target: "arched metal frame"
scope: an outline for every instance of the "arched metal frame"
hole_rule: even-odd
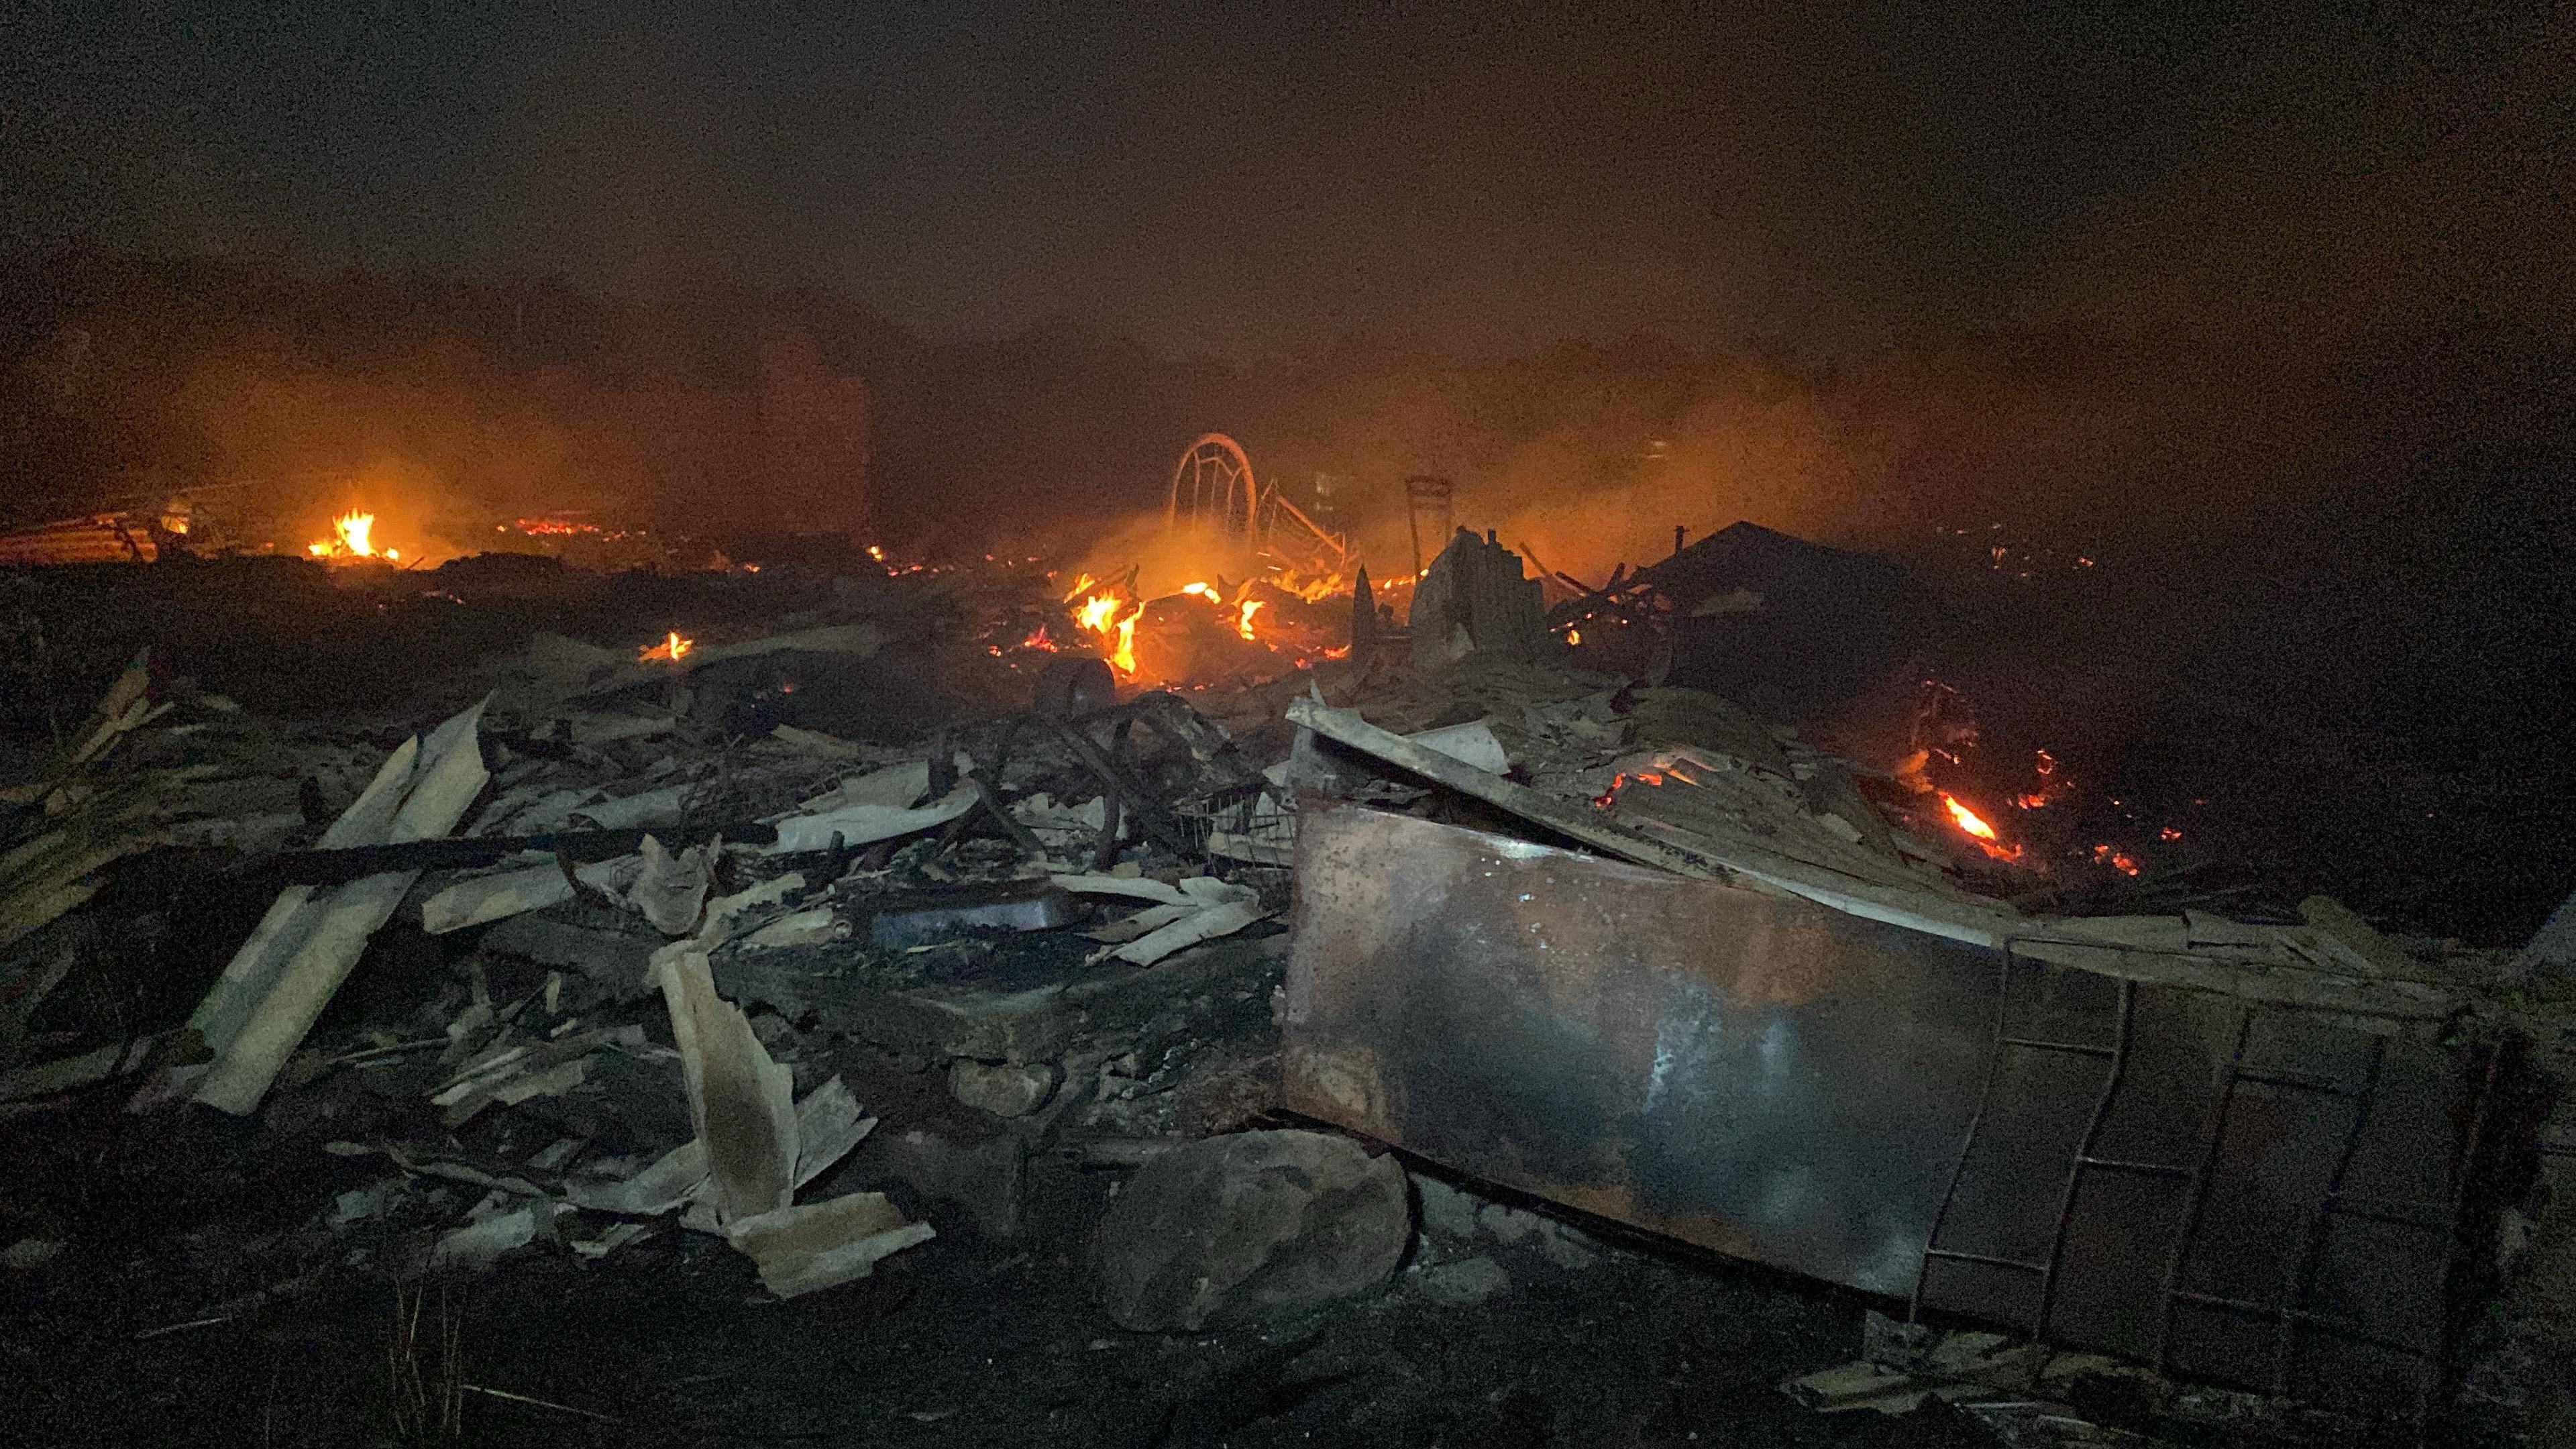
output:
[[[1176,526],[1184,519],[1214,523],[1236,534],[1259,534],[1262,496],[1249,459],[1239,443],[1223,433],[1211,432],[1198,437],[1183,453],[1174,470],[1166,521]]]
[[[1317,544],[1325,551],[1319,558],[1336,570],[1347,567],[1350,546],[1344,536],[1324,530],[1273,487],[1260,485],[1243,446],[1226,434],[1211,431],[1192,441],[1175,466],[1167,507],[1167,527],[1179,528],[1183,523],[1206,524],[1247,539],[1256,551],[1275,552],[1283,514],[1298,527],[1288,531],[1302,562],[1317,561]]]

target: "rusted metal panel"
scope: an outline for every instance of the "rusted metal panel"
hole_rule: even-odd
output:
[[[1443,825],[1318,801],[1300,812],[1297,931],[1289,964],[1285,1082],[1292,1106],[1481,1177],[1660,1233],[1872,1292],[1910,1293],[1984,1079],[1999,989],[1998,954],[1846,916],[1809,902],[1683,877]]]

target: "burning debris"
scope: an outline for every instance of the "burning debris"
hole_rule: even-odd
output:
[[[333,520],[333,537],[310,542],[306,547],[307,555],[330,562],[339,562],[379,558],[392,562],[401,562],[401,550],[389,546],[379,550],[373,539],[376,516],[371,512],[354,509]]]

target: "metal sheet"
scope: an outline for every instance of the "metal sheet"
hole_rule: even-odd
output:
[[[1820,905],[1316,799],[1301,806],[1283,1074],[1290,1105],[1479,1177],[1707,1247],[2078,1347],[2114,1351],[2181,1373],[2365,1414],[2419,1415],[2437,1383],[2458,1305],[2448,1269],[2458,1244],[2488,1231],[2464,1215],[2493,1053],[2449,1046],[2438,1023],[2409,1022],[2372,1032],[2347,1018],[2070,970],[1846,916]]]
[[[1663,1234],[1876,1293],[1909,1293],[1982,1085],[1999,993],[1998,954],[1854,918],[1805,902],[1349,806],[1314,800],[1299,814],[1297,928],[1288,971],[1285,1085],[1292,1106],[1473,1174]]]

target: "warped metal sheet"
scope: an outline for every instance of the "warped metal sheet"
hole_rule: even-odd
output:
[[[2362,1414],[2419,1417],[2438,1383],[2459,1304],[2449,1268],[2459,1244],[2493,1232],[2471,1204],[2496,1053],[2447,1038],[2440,1023],[2362,1020],[2087,973],[1853,918],[1813,903],[1314,799],[1299,809],[1297,914],[1288,973],[1283,1075],[1289,1105],[1474,1175],[1652,1231],[2064,1345],[2120,1353],[2178,1373]]]
[[[1483,1178],[1722,1251],[1878,1293],[1910,1293],[1982,1085],[1999,996],[1998,954],[1847,916],[1811,903],[1654,871],[1489,834],[1315,800],[1300,810],[1297,925],[1288,973],[1285,1084],[1291,1106]]]

